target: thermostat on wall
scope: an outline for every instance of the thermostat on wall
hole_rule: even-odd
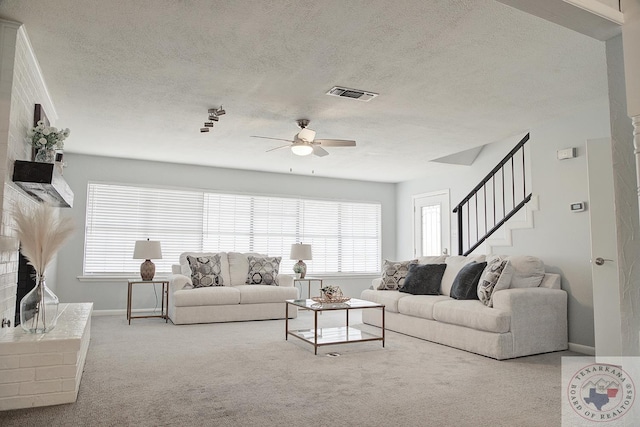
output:
[[[575,202],[570,205],[570,210],[573,212],[580,212],[585,211],[585,202]]]
[[[559,150],[557,152],[557,156],[558,160],[562,160],[574,158],[576,157],[576,149],[577,148],[573,147],[572,148],[568,148]]]

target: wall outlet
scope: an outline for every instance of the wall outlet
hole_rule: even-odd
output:
[[[570,204],[570,210],[573,212],[582,212],[586,210],[586,203],[584,202],[575,202]]]

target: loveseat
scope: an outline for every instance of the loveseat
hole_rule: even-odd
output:
[[[543,262],[536,258],[523,256],[511,257],[487,256],[464,256],[421,257],[414,261],[411,272],[432,267],[421,267],[428,264],[438,265],[444,273],[435,279],[441,281],[432,295],[417,295],[392,289],[384,285],[385,277],[373,280],[372,289],[363,290],[361,299],[384,304],[386,317],[385,327],[390,330],[501,360],[541,353],[568,349],[567,322],[567,294],[561,287],[561,277],[557,274],[545,273]],[[463,269],[470,270],[472,266],[483,271],[477,286],[477,294],[484,299],[455,299],[450,296]],[[380,316],[365,310],[362,315],[364,323],[381,327]],[[390,269],[401,276],[403,271]],[[412,278],[409,271],[404,279]],[[485,262],[487,266],[478,265]]]
[[[169,317],[174,324],[185,324],[276,319],[285,319],[285,299],[298,299],[299,293],[291,276],[278,273],[279,259],[266,257],[259,254],[247,254],[232,252],[221,252],[217,253],[184,253],[180,255],[180,263],[172,267],[173,274],[169,277]],[[297,310],[289,308],[289,318],[297,318]]]

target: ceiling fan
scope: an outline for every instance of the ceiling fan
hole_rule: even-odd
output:
[[[356,142],[352,140],[326,139],[315,139],[316,132],[307,128],[310,120],[304,119],[300,119],[296,121],[301,130],[293,138],[293,140],[260,136],[253,136],[251,137],[284,141],[290,143],[266,151],[268,152],[289,147],[295,155],[303,156],[313,154],[321,157],[330,154],[322,147],[346,147],[355,146]]]

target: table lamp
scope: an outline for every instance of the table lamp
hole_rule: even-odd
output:
[[[300,279],[305,277],[307,267],[303,260],[312,260],[312,252],[310,244],[304,244],[300,243],[298,244],[292,244],[291,246],[290,259],[299,261],[293,267],[294,272],[300,273]]]
[[[161,246],[160,241],[152,241],[148,240],[136,241],[134,250],[133,259],[142,259],[146,260],[140,265],[140,274],[143,281],[151,281],[155,274],[155,265],[150,259],[162,259]]]

